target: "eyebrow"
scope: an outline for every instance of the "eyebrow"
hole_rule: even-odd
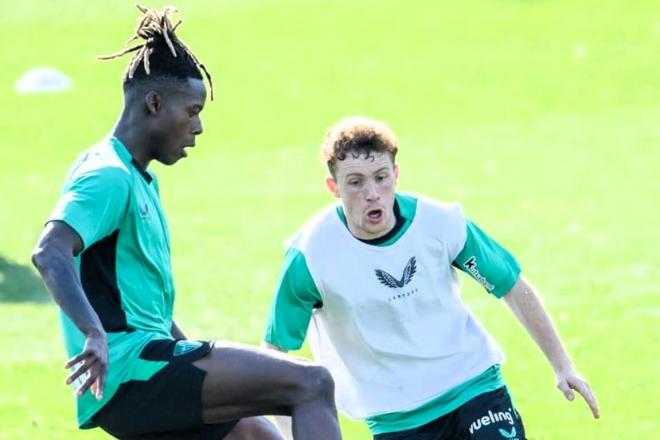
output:
[[[346,175],[346,178],[355,177],[362,177],[365,175],[364,174],[356,172],[354,172]],[[376,174],[381,172],[385,170],[388,171],[390,167],[384,166],[373,172],[373,174]]]

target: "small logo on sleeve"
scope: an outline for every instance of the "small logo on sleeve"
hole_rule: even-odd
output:
[[[147,203],[146,202],[143,204],[139,204],[138,207],[139,212],[141,217],[147,217],[149,213],[149,207]]]
[[[489,283],[487,279],[480,273],[477,267],[477,264],[475,256],[471,256],[463,265],[467,272],[485,288],[490,292],[496,287],[493,284]]]

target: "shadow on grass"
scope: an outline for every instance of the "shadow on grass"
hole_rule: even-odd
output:
[[[32,268],[12,262],[0,256],[0,303],[42,302],[46,302],[50,301],[50,296],[45,287],[42,281]]]

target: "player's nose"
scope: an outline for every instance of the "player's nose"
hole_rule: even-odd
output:
[[[379,199],[379,196],[376,185],[370,182],[365,185],[365,191],[366,197],[368,201],[374,201]]]

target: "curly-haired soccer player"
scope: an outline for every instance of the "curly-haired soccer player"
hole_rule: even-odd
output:
[[[399,168],[395,161],[399,143],[386,124],[359,116],[343,120],[329,130],[322,152],[330,173],[326,180],[327,187],[341,203],[329,207],[308,221],[290,240],[265,333],[265,344],[282,351],[298,349],[308,334],[315,359],[330,370],[335,380],[338,407],[352,417],[365,420],[376,440],[478,440],[525,439],[524,425],[512,402],[499,369],[504,358],[499,346],[461,301],[455,268],[467,272],[490,293],[507,303],[548,358],[556,374],[559,387],[570,400],[575,389],[585,397],[596,418],[599,409],[586,381],[578,374],[536,292],[524,278],[514,257],[464,215],[459,205],[443,203],[424,197],[396,192]]]

